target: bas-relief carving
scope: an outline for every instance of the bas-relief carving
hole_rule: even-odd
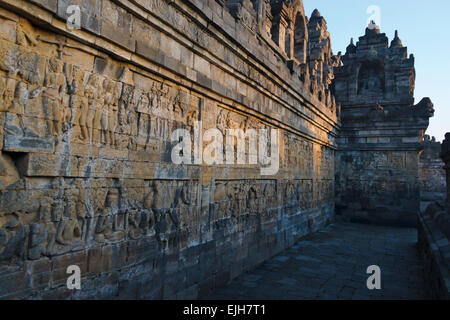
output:
[[[283,204],[288,212],[296,212],[299,210],[303,211],[315,208],[317,206],[324,203],[329,203],[334,201],[334,180],[328,179],[302,179],[300,180],[285,181],[283,184],[283,196],[284,200]]]
[[[230,13],[243,23],[247,28],[253,32],[255,32],[257,28],[257,15],[255,9],[251,0],[242,0],[238,1],[229,1],[224,4],[230,9]]]
[[[24,258],[25,252],[25,240],[28,232],[27,227],[20,224],[19,217],[20,212],[13,212],[8,214],[2,213],[0,217],[1,226],[0,231],[0,263],[2,262],[13,261],[13,259]]]
[[[229,218],[232,224],[236,224],[239,220],[241,215],[259,212],[265,219],[269,219],[272,212],[281,206],[286,212],[299,213],[299,210],[308,210],[325,201],[331,203],[334,199],[334,180],[329,179],[316,181],[311,179],[285,181],[281,184],[282,196],[280,202],[277,191],[278,189],[276,181],[267,180],[263,181],[238,180],[234,181],[217,181],[216,186],[217,198],[215,202],[219,219]]]
[[[97,242],[114,241],[120,240],[124,238],[126,233],[124,227],[125,221],[125,217],[124,213],[119,210],[119,191],[116,189],[110,189],[107,194],[103,210],[99,213],[97,222],[95,230],[95,239]]]
[[[358,175],[360,171],[368,169],[373,170],[390,170],[395,169],[400,170],[406,168],[406,153],[399,152],[395,153],[383,152],[370,152],[372,153],[361,154],[353,153],[344,157],[343,164],[344,170],[348,170],[348,172],[354,172],[354,175]]]
[[[8,111],[14,99],[14,95],[16,86],[16,82],[14,79],[1,77],[0,80],[0,112]]]
[[[63,70],[64,63],[58,59],[50,58],[47,62],[48,69],[44,83],[44,89],[42,94],[43,98],[43,106],[46,114],[50,116],[51,121],[49,123],[51,135],[57,139],[61,137],[63,133],[63,127],[67,132],[67,124],[70,117],[68,106],[64,105],[67,100],[65,97],[67,93],[66,86],[67,82]]]
[[[151,90],[143,91],[133,86],[84,70],[79,66],[70,64],[58,58],[49,58],[44,60],[45,74],[41,86],[27,75],[28,69],[32,71],[36,59],[26,59],[14,64],[7,61],[16,61],[18,57],[32,54],[21,51],[19,46],[15,51],[6,53],[4,71],[8,71],[5,77],[0,78],[1,87],[2,110],[7,111],[11,120],[6,128],[8,135],[39,136],[27,127],[23,118],[29,117],[25,109],[32,99],[41,99],[42,116],[47,120],[47,138],[53,136],[56,145],[62,141],[71,142],[116,148],[135,149],[138,143],[146,149],[152,138],[167,140],[171,129],[178,123],[186,123],[186,113],[192,108],[184,101],[189,100],[189,94],[181,92],[162,83],[154,82]]]
[[[303,140],[301,140],[285,134],[284,139],[285,159],[284,163],[286,168],[297,168],[302,174],[307,175],[311,173],[313,169],[313,143]]]
[[[27,89],[28,85],[11,78],[2,78],[5,83],[5,87],[2,93],[2,100],[12,104],[12,111],[18,116],[19,126],[25,133],[31,136],[35,134],[25,126],[23,119],[25,112],[24,107],[29,99],[42,99],[42,113],[47,121],[47,132],[49,136],[53,136],[56,144],[62,140],[69,139],[74,142],[134,150],[139,143],[147,148],[150,137],[166,138],[171,127],[168,119],[174,119],[182,123],[196,118],[196,110],[186,112],[190,109],[183,100],[181,94],[161,83],[154,82],[150,91],[141,91],[136,88],[91,72],[84,70],[79,66],[61,61],[61,40],[57,45],[58,58],[50,58],[43,60],[45,72],[41,72],[38,78],[42,78],[42,85],[31,92]],[[14,70],[18,78],[22,75],[26,75],[27,69],[35,71],[32,67],[33,63],[28,64],[19,59],[19,63],[7,65],[6,71]],[[230,127],[243,128],[248,126],[248,121],[244,120],[240,124],[229,123]],[[17,56],[11,55],[4,61],[13,60]],[[39,46],[39,41],[32,41],[33,47]],[[30,32],[28,37],[35,37],[34,33]],[[14,130],[8,130],[10,134],[15,134]],[[24,45],[24,41],[17,42]]]
[[[168,245],[177,246],[173,241],[182,230],[192,228],[189,221],[196,210],[197,202],[197,184],[194,180],[180,181],[157,180],[147,182],[148,186],[136,192],[116,184],[112,186],[91,192],[87,196],[82,194],[81,185],[72,185],[73,181],[67,181],[63,178],[56,178],[53,182],[48,196],[39,200],[39,205],[35,213],[29,212],[19,209],[7,214],[0,214],[0,261],[4,262],[14,257],[35,260],[43,256],[49,256],[60,255],[75,249],[82,249],[89,244],[100,243],[107,243],[155,236],[163,249],[169,249]],[[24,215],[33,217],[29,224],[24,223],[28,220]],[[90,208],[85,207],[90,204]],[[92,210],[93,214],[88,213]]]
[[[216,213],[219,220],[224,219],[229,219],[232,227],[238,224],[243,215],[261,213],[263,216],[267,212],[278,207],[278,200],[276,182],[272,180],[262,180],[258,181],[248,180],[234,180],[232,181],[216,181],[215,192],[215,201]]]
[[[301,209],[312,208],[313,179],[296,182],[289,188],[289,197],[283,198],[284,188],[274,180],[224,180],[224,200],[215,202],[214,221],[204,210],[205,189],[192,177],[182,178],[187,180],[135,180],[119,179],[121,163],[115,159],[99,159],[98,152],[114,156],[113,151],[132,151],[143,150],[157,154],[156,146],[164,145],[175,128],[184,127],[192,131],[195,121],[202,118],[198,96],[167,81],[146,78],[142,81],[125,81],[122,77],[116,78],[94,72],[68,58],[65,39],[61,38],[55,41],[40,36],[40,31],[23,32],[12,49],[0,51],[0,111],[6,114],[5,141],[14,137],[24,142],[26,137],[45,140],[49,146],[44,153],[40,142],[32,146],[24,145],[20,152],[36,154],[40,167],[52,167],[56,159],[62,162],[58,172],[47,171],[51,178],[44,175],[26,177],[40,187],[31,187],[22,180],[18,181],[16,194],[0,191],[0,265],[7,265],[13,261],[38,260],[44,257],[50,258],[105,245],[153,237],[163,251],[189,245],[181,240],[188,235],[188,242],[196,243],[201,241],[207,226],[225,218],[230,218],[229,232],[253,230],[252,219],[275,222],[280,208],[301,205]],[[259,120],[226,109],[217,104],[218,116],[213,121],[222,132],[229,128],[247,130],[268,127]],[[295,170],[300,169],[305,172],[312,167],[311,153],[312,143],[299,141],[298,153],[288,165]],[[273,102],[255,94],[252,106],[259,110]],[[246,64],[238,63],[237,68],[247,75],[262,77]],[[136,76],[136,71],[127,70],[129,79]],[[202,32],[196,32],[196,37],[207,37]],[[71,157],[75,149],[76,155],[68,161],[65,156]],[[13,201],[17,208],[7,208]],[[218,189],[211,191],[213,199]],[[306,166],[301,157],[308,158]],[[98,171],[107,178],[99,178]],[[37,54],[41,49],[44,55]]]

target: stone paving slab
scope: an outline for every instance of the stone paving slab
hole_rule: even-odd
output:
[[[256,268],[232,281],[227,287],[218,289],[212,294],[200,299],[234,300],[294,300],[315,299],[336,300],[423,299],[427,299],[421,260],[417,247],[417,230],[412,228],[399,228],[343,223],[338,223],[328,227],[324,230],[312,235]],[[369,265],[378,265],[381,269],[381,290],[367,290],[366,282],[369,276],[366,272]]]

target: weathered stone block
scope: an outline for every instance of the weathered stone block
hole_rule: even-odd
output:
[[[51,260],[47,258],[42,258],[42,259],[34,261],[28,263],[27,268],[28,272],[31,276],[30,277],[31,284],[30,285],[33,290],[44,290],[49,287],[51,279]]]
[[[52,257],[51,262],[51,286],[56,287],[63,284],[66,284],[67,280],[70,275],[67,272],[67,268],[72,265],[77,265],[80,269],[82,278],[86,274],[87,268],[87,257],[85,251],[80,251],[73,253],[68,253],[64,255]]]
[[[29,278],[24,270],[12,270],[6,273],[0,274],[0,280],[2,284],[0,287],[0,298],[5,299],[13,299],[19,297],[25,291],[28,289],[28,284]]]
[[[31,1],[36,3],[39,5],[40,5],[46,9],[47,9],[55,13],[57,12],[57,8],[58,0],[31,0]]]
[[[135,51],[135,45],[136,41],[133,35],[130,35],[129,31],[126,29],[106,21],[101,21],[101,27],[100,34],[104,37],[133,52]],[[99,28],[96,24],[95,19],[88,20],[85,22],[89,23],[89,28],[94,29]]]
[[[147,44],[137,39],[136,44],[136,53],[143,56],[156,63],[163,65],[164,63],[164,56],[161,51],[160,51],[156,48],[148,46]]]

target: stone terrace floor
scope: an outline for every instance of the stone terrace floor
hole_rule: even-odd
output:
[[[428,299],[425,290],[421,260],[417,247],[417,230],[346,223],[339,223],[329,226],[322,231],[314,234],[256,268],[232,281],[227,287],[218,289],[211,295],[200,299],[231,300],[256,300],[351,299],[356,300],[379,299]],[[381,269],[381,290],[368,290],[366,284],[369,275],[366,271],[369,265],[378,265]]]

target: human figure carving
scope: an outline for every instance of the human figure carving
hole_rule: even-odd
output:
[[[144,201],[144,207],[142,211],[141,212],[141,218],[140,227],[143,231],[146,234],[150,233],[153,229],[154,232],[154,213],[152,208],[154,199],[154,193],[151,191],[145,196]]]
[[[19,123],[19,130],[13,127],[13,130],[11,127],[5,130],[8,134],[15,135],[15,134],[35,137],[39,136],[26,126],[24,120],[25,108],[29,100],[39,96],[42,88],[37,88],[31,92],[28,90],[28,86],[22,81],[18,81],[16,87],[14,91],[14,97],[12,102],[9,106],[7,110],[9,113],[13,113],[17,116]],[[12,85],[16,81],[7,81],[7,85],[11,86],[5,89],[7,97],[6,100],[10,101],[10,96],[13,91]]]
[[[228,201],[227,210],[227,214],[233,219],[237,219],[240,213],[240,207],[238,193],[239,195],[240,188],[239,184],[231,182],[228,182],[226,188],[226,192]]]
[[[73,243],[82,239],[82,230],[80,224],[78,220],[77,200],[76,196],[72,196],[67,199],[67,204],[65,210],[66,219],[64,219],[58,223],[58,227],[57,231],[56,240],[59,244],[66,245],[70,245]]]
[[[170,233],[178,228],[179,223],[178,218],[176,212],[176,208],[178,204],[178,200],[179,195],[175,195],[174,201],[169,205],[166,203],[165,198],[170,195],[164,193],[163,186],[160,181],[154,181],[151,187],[151,197],[153,200],[152,206],[152,210],[154,214],[154,219],[156,236],[162,248],[166,248],[169,242]]]
[[[58,139],[62,132],[62,129],[65,118],[65,112],[62,98],[62,94],[66,92],[66,80],[63,71],[63,65],[62,61],[53,58],[49,58],[48,65],[49,66],[45,81],[45,88],[43,92],[43,102],[51,116],[51,134]]]
[[[226,134],[227,124],[227,120],[228,114],[226,111],[222,110],[220,110],[219,114],[216,121],[216,125],[218,129],[223,133],[221,134]]]
[[[111,108],[113,97],[113,90],[112,81],[106,78],[103,83],[104,92],[103,96],[104,100],[104,105],[102,110],[101,119],[101,134],[100,141],[107,145],[111,144],[109,132],[109,126],[110,114],[112,107]]]
[[[127,227],[129,237],[134,240],[139,239],[144,234],[144,230],[142,229],[141,228],[141,224],[143,216],[141,211],[135,208],[130,208],[127,212]]]
[[[70,92],[72,94],[71,99],[71,107],[73,111],[74,117],[74,124],[78,125],[80,129],[80,134],[76,137],[82,141],[89,141],[89,136],[87,128],[87,117],[88,113],[89,99],[93,94],[92,90],[90,91],[85,89],[84,83],[85,79],[85,73],[82,69],[78,67],[74,67],[73,81],[71,85]]]
[[[6,78],[2,78],[4,77],[0,78],[0,112],[6,111],[10,108],[12,103],[14,99],[14,94],[16,86],[16,82],[14,79]]]
[[[31,27],[27,28],[23,25],[22,24],[18,24],[17,31],[17,44],[21,45],[22,46],[26,46],[30,45],[30,46],[34,47],[38,45],[40,41],[40,35],[35,36],[33,31]],[[24,29],[29,29],[27,30]]]
[[[109,118],[108,123],[108,129],[109,139],[111,147],[117,147],[116,137],[115,136],[116,128],[118,121],[119,103],[120,93],[122,89],[122,83],[118,82],[118,83],[111,81],[112,91],[113,92],[112,99],[110,106]]]
[[[138,118],[138,131],[140,135],[145,137],[145,146],[149,145],[150,137],[151,122],[150,113],[150,106],[151,102],[149,98],[148,93],[142,92],[139,97],[137,107],[138,113],[139,111]]]
[[[195,123],[198,119],[197,112],[197,110],[193,110],[193,111],[188,112],[186,118],[187,130],[191,133],[192,133],[194,129]]]
[[[103,103],[102,90],[100,79],[99,75],[95,73],[91,75],[85,88],[88,99],[88,113],[87,120],[88,132],[91,143],[96,144],[99,142],[99,132],[101,129],[101,120]]]
[[[258,210],[258,201],[257,192],[256,190],[252,185],[249,189],[247,199],[247,208],[252,212],[257,212]]]
[[[106,198],[103,212],[99,215],[97,223],[95,230],[95,240],[98,242],[104,242],[107,240],[112,241],[116,241],[124,238],[126,232],[123,227],[119,222],[119,206],[118,189],[109,190]]]
[[[28,255],[29,259],[34,260],[39,259],[41,255],[48,256],[53,254],[57,231],[54,223],[52,220],[52,209],[53,201],[50,199],[43,199],[41,202],[39,211],[40,223],[35,223],[30,225],[30,238],[29,242]]]
[[[178,94],[172,99],[171,100],[172,110],[174,114],[184,119],[185,111],[182,104],[180,93],[176,93]]]
[[[159,101],[159,91],[157,87],[155,82],[152,86],[151,91],[151,97],[152,95],[151,101],[151,105],[153,110],[159,109],[160,106]]]

